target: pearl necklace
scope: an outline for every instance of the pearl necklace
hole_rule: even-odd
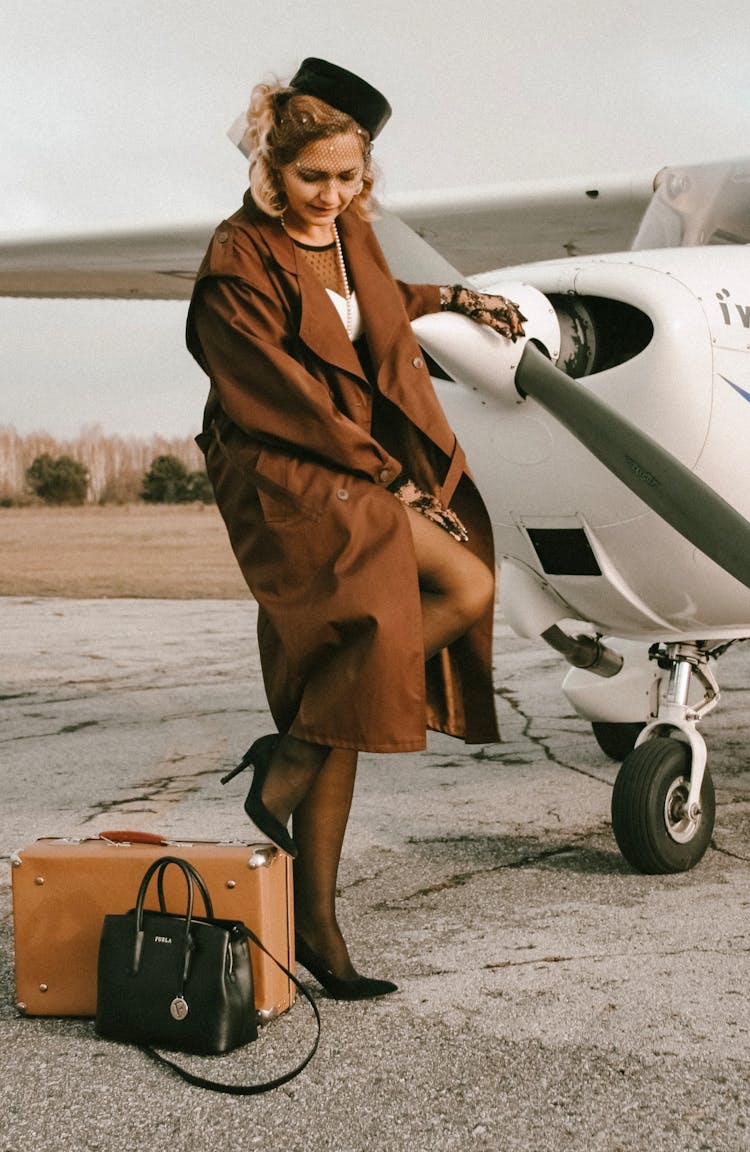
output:
[[[350,340],[352,337],[352,295],[349,283],[344,259],[342,246],[335,221],[332,225],[337,255],[343,284],[346,303],[346,330]]]
[[[332,228],[336,250],[338,263],[342,281],[346,303],[346,330],[350,340],[352,337],[352,294],[349,283],[343,253],[342,247],[336,223],[334,221]],[[280,217],[280,222],[283,230],[287,233],[287,230],[283,212]]]

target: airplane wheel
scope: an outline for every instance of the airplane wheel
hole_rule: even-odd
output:
[[[638,736],[645,726],[643,723],[637,722],[624,723],[592,722],[592,730],[595,738],[600,748],[610,759],[621,762],[633,749]]]
[[[625,759],[615,781],[612,800],[612,824],[615,837],[623,855],[633,867],[646,874],[671,873],[689,870],[701,860],[710,842],[715,821],[715,792],[709,772],[705,771],[700,798],[701,812],[695,819],[688,816],[684,808],[689,788],[690,748],[683,741],[658,736],[635,748]]]

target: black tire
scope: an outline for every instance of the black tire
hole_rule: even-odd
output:
[[[629,753],[634,749],[636,741],[646,724],[639,722],[624,722],[620,723],[602,722],[592,722],[592,730],[595,738],[601,750],[612,760],[622,762]]]
[[[640,872],[648,874],[676,873],[689,870],[701,860],[710,843],[715,819],[715,792],[709,772],[705,771],[701,793],[701,814],[691,821],[680,808],[687,796],[690,770],[690,747],[685,743],[673,738],[655,737],[636,748],[626,757],[615,781],[612,800],[612,828],[619,847],[626,860]]]

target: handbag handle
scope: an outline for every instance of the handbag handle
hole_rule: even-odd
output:
[[[202,877],[192,863],[182,858],[163,857],[159,860],[164,866],[159,869],[157,877],[157,885],[160,910],[166,913],[166,905],[164,889],[164,876],[166,869],[165,861],[178,863],[183,866],[183,874],[186,868],[191,874],[200,892],[204,905],[206,917],[210,919],[214,919],[212,901],[206,885]]]
[[[168,864],[175,864],[183,871],[188,887],[189,899],[192,894],[190,878],[195,882],[201,894],[205,908],[207,918],[213,919],[213,910],[211,898],[203,878],[192,863],[185,859],[180,857],[166,855],[155,859],[144,874],[140,887],[136,904],[136,915],[139,927],[142,927],[142,915],[147,889],[154,874],[158,872],[157,881],[161,911],[166,912],[164,897],[163,875]]]
[[[135,913],[135,932],[132,971],[136,974],[140,968],[144,937],[143,923],[144,907],[147,890],[154,875],[158,873],[157,884],[161,910],[165,910],[163,877],[167,867],[172,864],[180,868],[185,878],[187,887],[187,906],[185,914],[185,955],[183,967],[183,980],[186,973],[189,956],[189,946],[190,928],[193,916],[194,894],[194,882],[198,887],[204,902],[208,919],[214,918],[211,900],[203,879],[191,863],[180,857],[164,856],[156,859],[147,869],[141,882],[137,898]],[[182,996],[182,988],[178,994]]]

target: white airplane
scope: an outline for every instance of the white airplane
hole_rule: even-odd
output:
[[[696,726],[720,697],[710,664],[736,640],[750,638],[750,248],[750,161],[664,169],[653,183],[612,180],[558,183],[401,199],[379,223],[380,239],[395,275],[414,281],[463,282],[516,299],[528,319],[525,338],[513,344],[453,313],[422,317],[413,325],[422,346],[435,364],[435,383],[449,418],[464,445],[493,522],[505,619],[521,637],[541,637],[572,664],[562,688],[578,714],[590,722],[602,751],[622,762],[613,790],[612,825],[621,852],[635,868],[650,873],[689,870],[703,857],[713,832],[715,803],[705,744]],[[10,243],[0,247],[0,293],[4,295],[186,299],[212,228],[191,228]]]

